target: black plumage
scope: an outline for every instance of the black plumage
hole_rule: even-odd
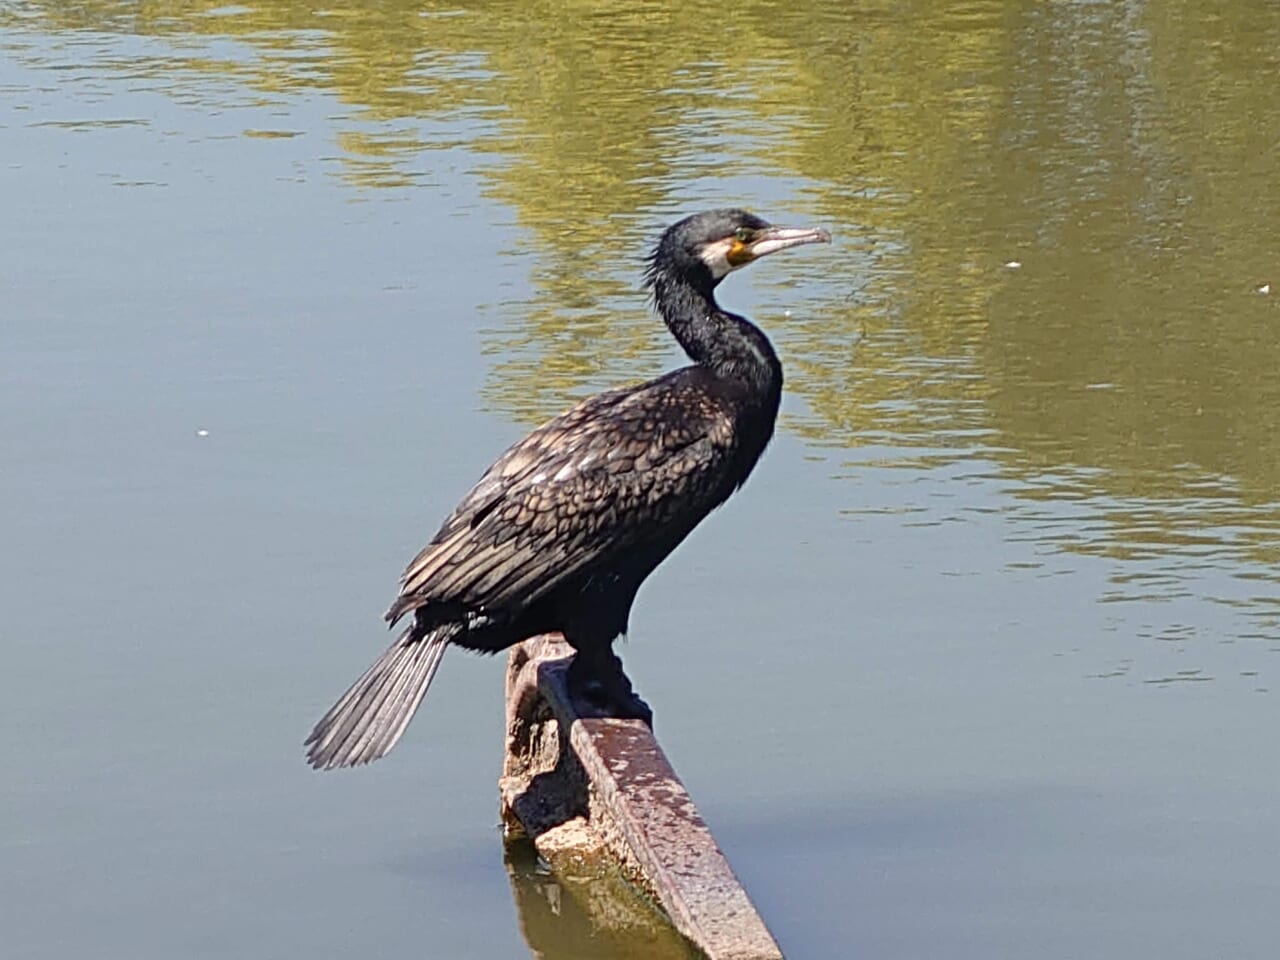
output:
[[[630,609],[640,584],[705,516],[745,482],[772,435],[782,389],[782,367],[767,337],[746,319],[722,310],[712,291],[728,273],[778,249],[831,239],[824,230],[775,227],[743,210],[727,209],[698,214],[670,226],[654,249],[646,275],[656,309],[694,363],[646,383],[593,396],[538,428],[503,454],[472,489],[402,575],[400,594],[385,616],[392,625],[410,613],[414,621],[315,727],[307,741],[309,762],[317,768],[348,766],[377,759],[395,746],[426,691],[447,645],[493,653],[540,633],[560,630],[577,651],[570,680],[588,690],[614,715],[650,717],[647,707],[632,692],[611,650],[612,641],[626,630]]]

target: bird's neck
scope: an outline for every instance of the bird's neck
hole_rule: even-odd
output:
[[[776,410],[782,387],[782,367],[772,344],[761,330],[746,319],[721,309],[710,290],[702,291],[685,282],[664,278],[654,284],[655,306],[673,335],[692,360],[720,379],[740,384],[760,401]]]

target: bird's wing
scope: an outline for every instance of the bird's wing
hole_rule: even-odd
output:
[[[386,615],[393,622],[408,611],[428,603],[453,604],[475,611],[525,607],[584,568],[645,540],[661,537],[663,527],[678,518],[690,527],[724,498],[722,466],[732,451],[733,423],[725,407],[710,395],[664,378],[640,388],[599,394],[540,427],[505,452],[452,513],[430,544],[409,564],[402,577],[400,595]]]

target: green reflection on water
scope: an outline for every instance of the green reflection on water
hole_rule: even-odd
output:
[[[1280,265],[1280,144],[1272,118],[1280,20],[1270,4],[1214,2],[1186,9],[1128,4],[928,3],[740,2],[719,7],[710,33],[705,6],[497,0],[458,7],[412,1],[314,6],[281,0],[247,3],[83,1],[11,4],[4,26],[92,35],[115,32],[169,41],[116,65],[135,76],[177,76],[175,96],[200,97],[200,77],[233,78],[260,102],[313,90],[352,108],[335,121],[342,177],[357,190],[429,187],[422,155],[462,143],[474,152],[486,194],[510,208],[519,238],[504,254],[529,261],[531,295],[491,301],[485,350],[493,358],[484,400],[518,420],[537,421],[589,390],[656,372],[672,349],[637,292],[642,253],[664,221],[695,207],[741,199],[767,214],[828,224],[838,239],[834,254],[758,268],[770,313],[760,318],[782,346],[792,395],[804,402],[784,424],[815,446],[847,451],[873,444],[891,451],[881,462],[918,467],[970,457],[987,461],[1030,521],[1054,527],[1041,541],[1062,550],[1139,561],[1162,555],[1242,566],[1232,574],[1272,583],[1280,555],[1279,300],[1263,292]]]
[[[542,960],[698,960],[704,955],[676,932],[657,907],[633,888],[611,864],[583,862],[572,876],[558,876],[548,871],[539,859],[531,841],[509,842],[505,848],[505,860],[523,935],[536,956]]]

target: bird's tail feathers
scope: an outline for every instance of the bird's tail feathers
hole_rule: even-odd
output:
[[[318,722],[306,741],[308,762],[316,769],[330,769],[368,763],[383,756],[395,746],[415,713],[432,681],[451,638],[459,631],[456,625],[446,624],[425,631],[415,623],[409,626],[399,637]]]

